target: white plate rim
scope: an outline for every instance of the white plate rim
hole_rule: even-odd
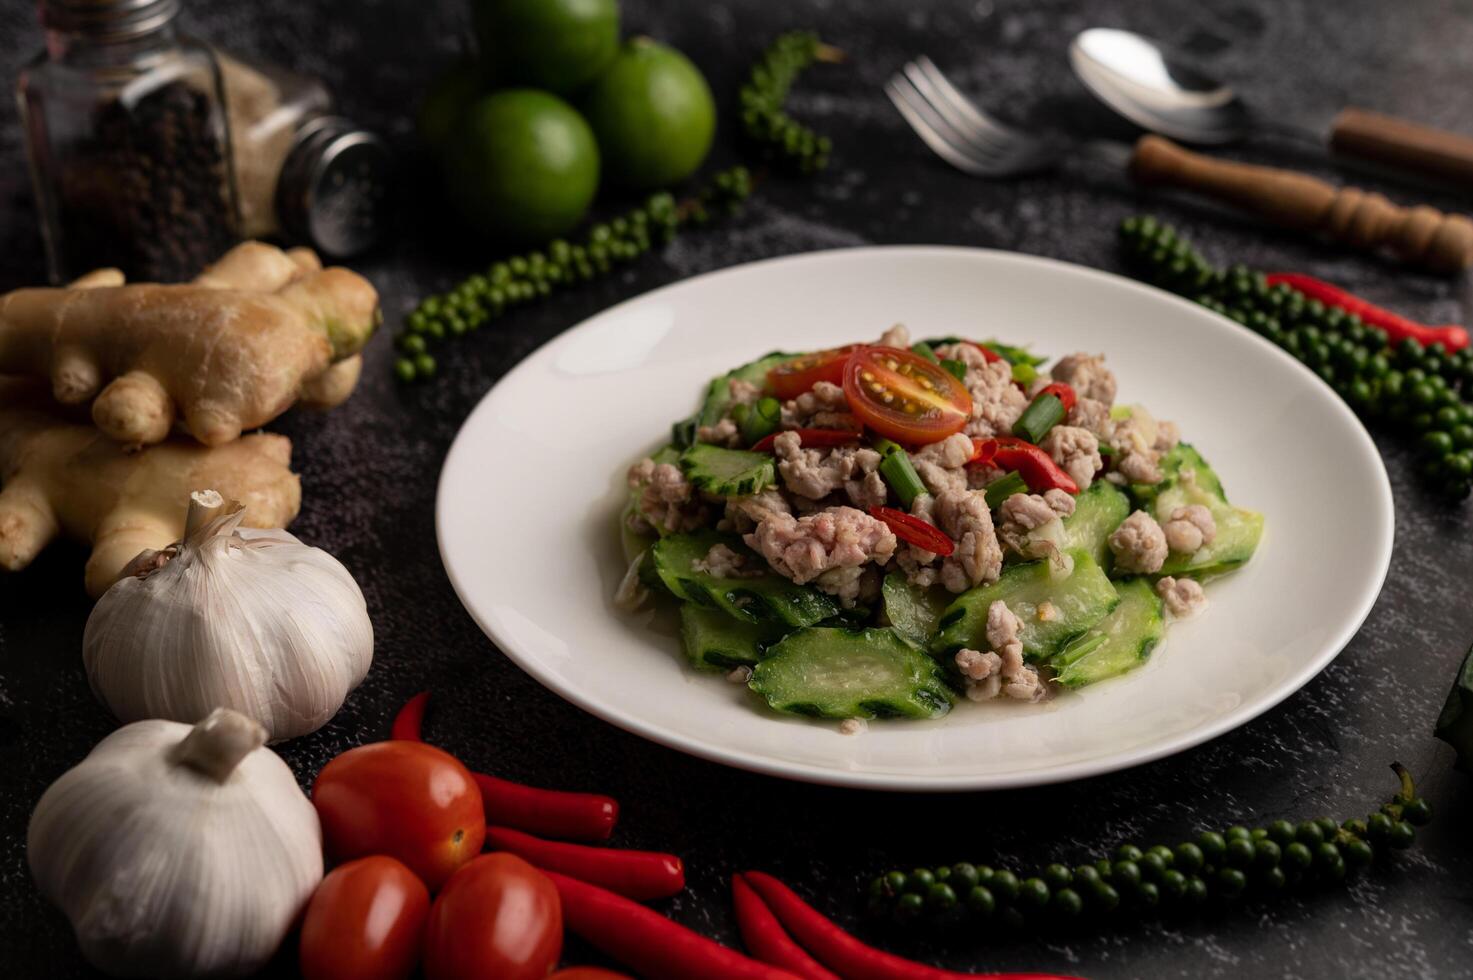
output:
[[[1163,289],[1114,273],[1049,257],[999,249],[949,245],[901,244],[854,246],[795,253],[728,266],[657,287],[600,310],[550,338],[519,361],[484,394],[460,426],[442,465],[436,493],[435,520],[437,546],[444,570],[462,606],[501,653],[539,683],[582,710],[629,733],[695,757],[755,773],[828,786],[896,792],[980,792],[1065,783],[1141,766],[1204,744],[1238,728],[1278,706],[1316,677],[1340,654],[1368,618],[1389,574],[1395,534],[1394,499],[1384,462],[1364,424],[1324,380],[1285,351],[1228,318]],[[1045,770],[979,775],[904,775],[851,771],[749,755],[716,743],[693,742],[628,712],[605,705],[583,691],[555,684],[536,657],[522,653],[493,619],[478,612],[446,555],[446,476],[468,450],[464,434],[480,411],[485,410],[497,387],[520,372],[531,371],[541,359],[551,357],[560,343],[581,329],[670,292],[700,288],[704,283],[774,265],[840,261],[858,254],[915,258],[977,256],[994,261],[1044,265],[1063,275],[1105,281],[1208,316],[1216,329],[1234,331],[1299,372],[1333,404],[1333,410],[1349,421],[1362,454],[1376,476],[1376,574],[1366,579],[1355,602],[1356,613],[1322,643],[1321,652],[1256,701],[1245,703],[1202,726],[1101,759],[1089,759]]]

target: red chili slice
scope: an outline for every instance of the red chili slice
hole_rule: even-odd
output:
[[[1053,395],[1060,400],[1066,413],[1074,407],[1077,401],[1076,391],[1070,385],[1060,382],[1052,382],[1039,391],[1037,397],[1047,394]]]
[[[870,515],[886,524],[899,539],[924,550],[945,557],[954,553],[954,542],[936,527],[921,519],[894,508],[883,506],[870,507]]]
[[[1050,489],[1060,489],[1076,496],[1079,492],[1077,484],[1046,452],[1037,446],[1012,436],[1002,436],[986,440],[974,439],[974,454],[968,464],[983,464],[1018,472],[1027,484],[1031,492],[1040,493]]]
[[[854,430],[840,429],[818,429],[800,428],[786,431],[796,432],[799,436],[801,445],[810,448],[832,447],[850,444],[858,440],[860,434]],[[760,440],[751,447],[751,452],[771,452],[776,439],[783,432],[774,432]]]
[[[964,343],[977,349],[983,354],[985,360],[989,363],[993,363],[1004,360],[1001,356],[990,348],[982,344],[976,342],[963,340],[959,342]]]

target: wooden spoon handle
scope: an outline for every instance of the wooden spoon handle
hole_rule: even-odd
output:
[[[1349,107],[1339,112],[1332,125],[1329,144],[1336,153],[1371,161],[1386,166],[1454,182],[1465,188],[1473,188],[1473,138],[1354,107]]]
[[[1369,251],[1385,248],[1404,260],[1438,272],[1456,272],[1473,263],[1473,222],[1463,215],[1448,215],[1426,206],[1404,208],[1377,194],[1350,187],[1338,188],[1322,180],[1294,171],[1220,160],[1189,151],[1159,136],[1145,135],[1136,144],[1130,166],[1132,176],[1142,184],[1173,187],[1200,193],[1255,214],[1282,227],[1323,235],[1341,243]]]

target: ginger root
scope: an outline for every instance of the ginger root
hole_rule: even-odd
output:
[[[300,398],[320,407],[334,405],[349,395],[362,365],[358,355],[380,320],[377,293],[365,279],[344,268],[322,268],[315,255],[301,248],[287,252],[253,241],[232,249],[191,284],[124,284],[116,270],[97,270],[65,288],[20,289],[0,297],[0,374],[19,374],[49,379],[54,399],[68,406],[92,401],[92,417],[99,430],[130,447],[164,441],[178,418],[189,433],[206,445],[219,446],[281,414]]]
[[[93,544],[84,579],[88,594],[98,598],[142,551],[163,549],[181,537],[185,519],[177,503],[196,490],[212,488],[248,506],[248,525],[260,527],[284,527],[296,516],[300,503],[299,479],[290,470],[290,440],[275,434],[252,434],[224,446],[207,447],[179,438],[132,453],[86,423],[62,420],[43,407],[46,401],[43,386],[17,379],[0,379],[0,568],[15,571],[27,566],[52,539],[62,534]]]

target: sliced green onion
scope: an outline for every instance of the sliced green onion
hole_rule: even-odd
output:
[[[739,404],[732,409],[732,418],[737,422],[745,445],[752,445],[778,429],[781,421],[781,404],[777,399],[770,397],[762,397],[754,405]]]
[[[678,421],[672,425],[672,441],[676,448],[682,449],[687,448],[694,443],[697,426],[697,420],[694,416],[683,420]]]
[[[1066,413],[1061,399],[1054,394],[1044,393],[1034,399],[1014,424],[1012,428],[1012,434],[1035,444],[1039,443],[1050,429],[1063,420]]]
[[[1102,442],[1098,443],[1098,451],[1101,456],[1110,457],[1114,455],[1114,451],[1112,447]]]
[[[1043,363],[1047,359],[1033,354],[1027,348],[1006,344],[996,340],[987,340],[984,345],[1004,359],[1015,366],[1024,365],[1035,367]]]
[[[989,508],[996,509],[1008,498],[1017,493],[1026,493],[1028,489],[1025,479],[1017,472],[1011,472],[989,484],[985,489],[984,494]]]
[[[922,341],[911,346],[911,351],[934,363],[939,361],[931,346],[927,342]]]
[[[941,366],[951,374],[959,381],[964,381],[967,369],[966,365],[963,361],[954,359],[946,359],[940,361]]]
[[[1013,381],[1025,385],[1030,384],[1037,378],[1038,374],[1036,369],[1033,365],[1022,362],[1012,363],[1011,369]]]
[[[905,508],[910,508],[916,497],[928,491],[915,469],[908,455],[900,445],[889,439],[880,437],[873,440],[872,447],[881,454],[882,459],[878,469],[881,475]]]

